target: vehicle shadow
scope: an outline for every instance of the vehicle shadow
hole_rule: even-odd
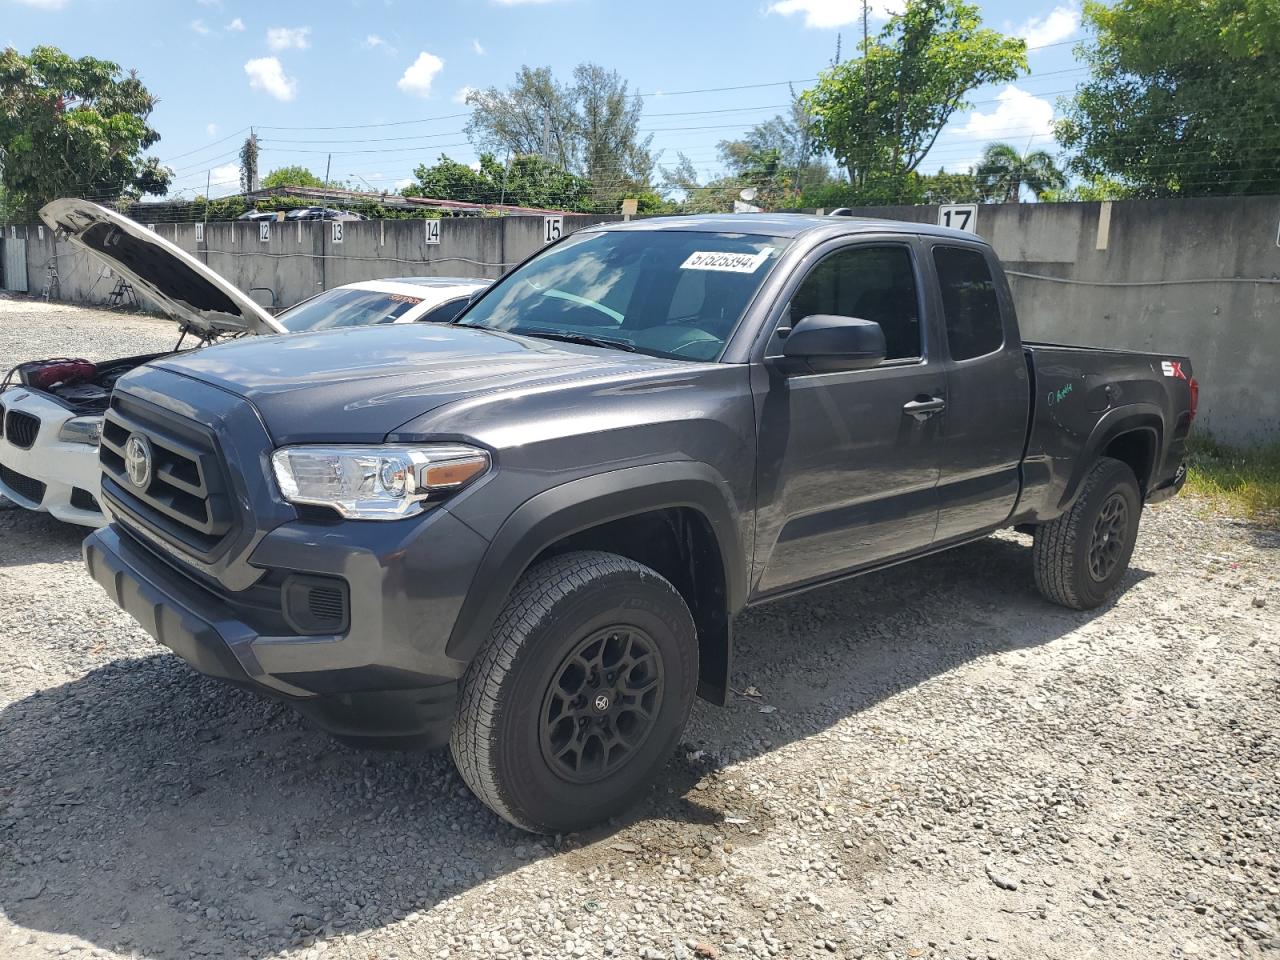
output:
[[[759,755],[825,730],[835,722],[978,657],[1052,642],[1094,616],[1053,607],[1034,594],[1027,542],[1009,534],[761,608],[740,618],[733,685],[740,693],[756,686],[762,696],[736,697],[726,710],[699,703],[683,747],[644,801],[627,820],[567,839],[531,837],[504,824],[468,794],[445,754],[382,754],[351,751],[312,729],[285,707],[196,675],[170,654],[114,662],[66,684],[34,694],[0,711],[0,910],[17,926],[79,937],[96,946],[154,957],[225,956],[265,958],[316,935],[376,929],[565,848],[598,849],[618,860],[629,856],[617,835],[644,821],[646,830],[671,831],[676,842],[749,821],[755,814],[738,798],[713,789],[717,766]],[[1126,588],[1148,575],[1135,569]]]

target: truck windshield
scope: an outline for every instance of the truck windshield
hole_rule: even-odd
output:
[[[585,232],[572,237],[515,271],[461,317],[458,324],[666,357],[702,361],[716,359],[758,288],[790,241],[747,234],[648,230]]]

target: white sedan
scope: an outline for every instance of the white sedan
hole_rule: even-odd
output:
[[[199,347],[227,337],[300,332],[378,323],[449,322],[491,281],[473,278],[413,277],[359,282],[325,291],[273,317],[240,290],[171,243],[114,212],[80,200],[58,200],[41,210],[43,220],[78,246],[93,253],[155,301]],[[153,354],[92,364],[40,361],[19,365],[0,386],[0,494],[27,509],[46,512],[63,521],[95,528],[108,523],[98,504],[99,482],[98,443],[102,420],[115,380],[134,368],[166,354]]]

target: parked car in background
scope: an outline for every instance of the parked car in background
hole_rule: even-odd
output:
[[[285,221],[316,220],[361,221],[367,219],[364,215],[348,211],[318,206],[309,206],[288,210],[284,217]]]
[[[232,284],[171,243],[126,217],[84,201],[59,199],[40,212],[48,226],[65,231],[74,244],[97,255],[159,305],[180,329],[176,353],[187,343],[194,349],[233,337],[384,323],[436,322],[453,319],[488,281],[469,278],[411,278],[362,282],[326,291],[273,316]],[[0,493],[25,509],[46,512],[63,521],[97,528],[107,522],[99,504],[98,445],[103,416],[115,381],[129,370],[170,353],[155,353],[95,363],[75,358],[36,360],[16,366],[0,384]]]
[[[454,319],[474,296],[492,282],[486,279],[442,277],[402,277],[357,282],[325,291],[278,314],[276,318],[290,333],[387,323],[448,322]]]

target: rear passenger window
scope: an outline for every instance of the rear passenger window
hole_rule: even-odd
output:
[[[919,305],[911,252],[904,246],[858,246],[839,251],[826,257],[813,268],[791,300],[789,318],[792,326],[809,315],[824,314],[859,318],[879,323],[885,335],[888,361],[922,357]]]
[[[947,336],[951,355],[954,360],[963,360],[994,352],[1002,346],[1004,338],[1003,324],[994,282],[985,256],[977,250],[943,246],[936,246],[933,251],[941,292]]]

